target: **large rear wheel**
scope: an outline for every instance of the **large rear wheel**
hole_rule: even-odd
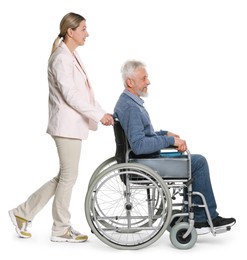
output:
[[[171,196],[166,184],[158,174],[148,167],[140,164],[128,163],[123,163],[110,166],[98,174],[92,181],[88,188],[88,191],[86,195],[85,208],[86,217],[89,225],[92,231],[101,241],[110,246],[119,249],[138,249],[143,248],[152,244],[162,235],[169,225],[172,211]]]

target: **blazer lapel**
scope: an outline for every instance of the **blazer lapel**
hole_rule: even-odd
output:
[[[76,56],[75,52],[73,56],[75,65],[80,72],[86,75],[87,78],[87,75],[84,67],[83,66],[83,65],[78,56],[77,54]]]
[[[92,104],[95,104],[94,92],[93,91],[90,84],[87,74],[86,70],[81,60],[80,59],[79,55],[75,52],[74,53],[75,63],[77,68],[78,68],[80,72],[84,74],[86,78],[86,82],[90,95],[90,100]]]

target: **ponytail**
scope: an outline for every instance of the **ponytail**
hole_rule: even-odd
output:
[[[57,48],[58,47],[62,37],[61,37],[60,33],[55,40],[52,46],[52,50],[50,55],[50,57]]]

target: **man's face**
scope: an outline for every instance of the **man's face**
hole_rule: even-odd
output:
[[[147,72],[145,68],[140,68],[135,71],[132,77],[128,79],[128,88],[131,93],[140,97],[146,97],[148,94],[148,86],[150,83]]]

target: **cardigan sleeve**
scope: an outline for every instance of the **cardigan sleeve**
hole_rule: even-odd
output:
[[[127,110],[126,110],[124,114],[122,119],[119,119],[124,130],[127,136],[130,146],[132,150],[136,155],[145,154],[149,154],[154,153],[162,149],[174,144],[174,137],[170,136],[165,136],[157,135],[155,132],[151,135],[147,135],[145,132],[145,127],[143,118],[142,114],[138,108],[133,107]]]

